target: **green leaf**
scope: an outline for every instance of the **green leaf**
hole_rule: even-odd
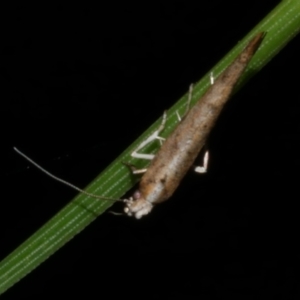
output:
[[[66,243],[112,205],[113,201],[94,199],[80,193],[76,198],[72,201],[0,263],[0,294],[4,292],[10,287],[29,273]],[[300,0],[284,0],[270,13],[248,34],[214,67],[194,86],[192,104],[196,102],[209,86],[209,78],[211,71],[216,78],[241,51],[249,39],[257,33],[263,31],[267,33],[261,46],[253,58],[237,86],[236,91],[275,56],[300,30]],[[128,169],[122,162],[130,162],[141,168],[145,167],[148,162],[131,158],[130,153],[159,125],[160,119],[156,122],[114,161],[87,187],[86,191],[107,197],[120,198],[130,189],[137,180],[130,173]],[[186,108],[187,95],[184,95],[173,107],[168,110],[168,117],[163,136],[167,137],[177,124],[176,110],[182,114]],[[157,142],[144,148],[147,153],[155,152],[159,146]]]

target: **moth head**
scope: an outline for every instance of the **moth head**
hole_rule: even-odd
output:
[[[133,195],[133,196],[128,199],[124,200],[125,204],[124,212],[129,216],[133,216],[137,219],[140,219],[141,217],[150,213],[153,207],[153,206],[150,202],[145,200],[141,195],[140,191],[136,191]]]

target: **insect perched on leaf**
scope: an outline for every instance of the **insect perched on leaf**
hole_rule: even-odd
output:
[[[258,33],[247,45],[244,49],[219,77],[215,80],[207,91],[187,113],[167,139],[163,143],[161,147],[155,155],[138,153],[139,150],[149,143],[155,140],[165,140],[159,135],[164,128],[166,117],[166,113],[164,113],[161,124],[158,129],[143,142],[130,154],[134,157],[144,159],[150,159],[151,162],[147,169],[141,170],[135,170],[134,173],[144,173],[140,181],[137,191],[128,199],[113,199],[95,195],[88,193],[65,181],[51,174],[38,165],[17,149],[14,148],[17,152],[44,172],[53,178],[83,193],[96,198],[121,201],[125,203],[124,212],[129,216],[133,216],[138,219],[150,213],[154,205],[165,201],[170,198],[204,146],[209,135],[217,119],[230,96],[235,85],[258,48],[264,37],[264,33]],[[204,158],[204,163],[203,167],[197,167],[196,171],[202,173],[206,172],[208,159],[208,152],[206,152]],[[190,97],[192,92],[190,88]]]

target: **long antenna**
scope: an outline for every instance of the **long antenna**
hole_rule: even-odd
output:
[[[37,168],[47,175],[55,180],[60,182],[82,193],[88,196],[90,196],[94,198],[106,200],[114,201],[118,201],[125,202],[121,199],[116,199],[108,197],[100,196],[90,193],[89,193],[66,181],[54,175],[39,165],[26,155],[18,149],[15,147],[12,148],[20,155],[28,161]]]

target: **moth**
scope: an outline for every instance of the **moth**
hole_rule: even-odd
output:
[[[157,130],[147,139],[139,145],[131,155],[138,158],[145,159],[150,159],[151,163],[147,169],[135,171],[135,173],[144,173],[139,183],[139,187],[129,199],[113,199],[95,195],[88,193],[61,179],[56,177],[41,167],[16,148],[13,149],[48,175],[55,179],[76,189],[81,192],[96,198],[123,201],[125,205],[124,211],[128,216],[132,216],[138,219],[150,213],[155,205],[169,199],[177,188],[181,181],[193,164],[204,145],[224,106],[230,97],[234,87],[264,38],[265,33],[261,32],[252,38],[245,48],[214,82],[211,85],[207,91],[187,113],[174,130],[166,140],[159,136],[164,128],[166,117],[166,113],[164,113],[161,124]],[[138,153],[144,146],[156,139],[160,140],[164,140],[162,145],[155,155]],[[195,170],[201,173],[206,172],[208,157],[208,153],[206,153],[204,159],[204,166]]]

